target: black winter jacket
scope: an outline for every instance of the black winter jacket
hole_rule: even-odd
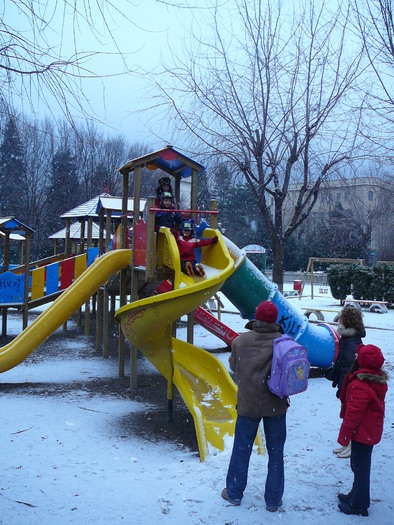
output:
[[[334,366],[334,376],[332,386],[337,388],[336,396],[339,398],[340,394],[345,378],[351,367],[354,361],[357,347],[362,343],[362,338],[366,336],[365,329],[358,331],[354,328],[345,328],[339,324],[337,331],[340,336],[338,356]]]

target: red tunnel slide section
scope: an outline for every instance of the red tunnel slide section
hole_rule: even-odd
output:
[[[211,333],[221,339],[230,347],[232,342],[239,334],[227,326],[202,307],[198,307],[194,312],[194,317],[195,321]],[[166,280],[161,283],[156,289],[156,293],[164,293],[172,290],[172,285],[170,281]]]

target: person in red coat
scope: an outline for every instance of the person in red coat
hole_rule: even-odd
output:
[[[192,221],[183,221],[180,227],[180,232],[174,232],[180,255],[181,263],[181,271],[191,276],[197,275],[203,277],[205,273],[203,266],[197,262],[194,250],[201,247],[217,243],[218,237],[216,236],[212,238],[198,239],[194,238],[194,227]]]
[[[387,375],[382,369],[384,358],[380,349],[372,344],[364,345],[357,346],[355,362],[345,379],[340,395],[342,424],[339,432],[338,443],[343,446],[347,446],[351,441],[351,454],[350,463],[354,477],[353,486],[349,494],[338,494],[339,502],[338,507],[342,513],[368,516],[368,509],[370,505],[370,481],[371,459],[373,446],[379,443],[382,437],[385,408],[385,396],[388,388],[387,383]]]

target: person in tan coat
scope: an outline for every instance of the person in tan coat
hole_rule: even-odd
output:
[[[264,497],[267,511],[275,512],[282,503],[282,497],[284,489],[284,468],[283,451],[286,438],[286,412],[289,405],[288,398],[281,399],[268,389],[267,380],[270,375],[273,353],[273,342],[282,335],[283,331],[280,325],[276,323],[278,315],[278,308],[271,301],[264,301],[257,306],[255,313],[255,320],[248,322],[246,326],[250,331],[242,334],[233,341],[231,354],[229,360],[230,368],[236,375],[238,387],[237,402],[237,416],[232,454],[226,479],[226,486],[222,492],[222,497],[234,505],[240,505],[247,483],[248,471],[251,453],[261,420],[263,421],[267,452],[269,457]]]

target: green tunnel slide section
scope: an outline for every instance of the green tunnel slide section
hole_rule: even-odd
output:
[[[324,368],[330,366],[334,359],[338,337],[334,329],[323,323],[318,325],[310,324],[307,318],[295,309],[291,304],[278,290],[277,285],[268,280],[246,256],[235,273],[225,281],[221,289],[224,294],[240,312],[242,317],[246,319],[253,319],[257,305],[264,300],[270,300],[277,306],[279,313],[278,322],[282,327],[284,332],[306,348],[308,352],[308,357],[312,366]],[[234,245],[231,249],[234,258]],[[241,250],[239,256],[241,257]]]

